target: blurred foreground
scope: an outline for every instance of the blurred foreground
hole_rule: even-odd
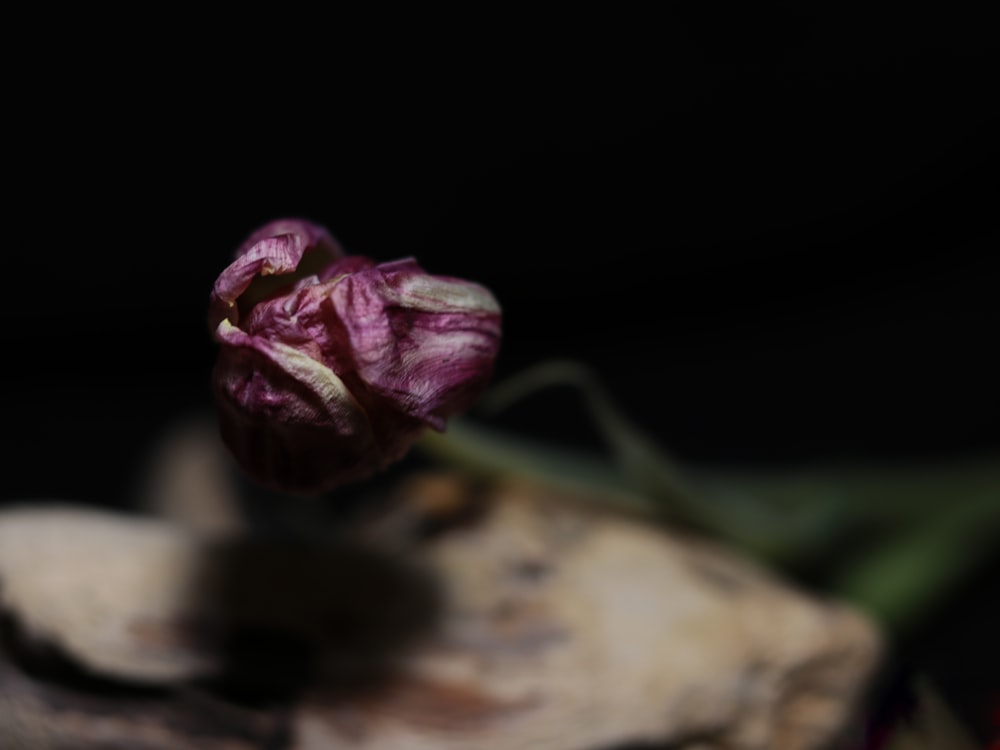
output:
[[[333,526],[300,498],[289,517],[316,516],[291,536],[260,533],[209,422],[194,422],[171,434],[153,462],[148,484],[132,514],[34,502],[4,509],[0,518],[0,563],[5,623],[0,699],[0,734],[23,748],[430,748],[545,748],[549,750],[624,747],[801,749],[859,745],[862,707],[880,656],[880,635],[863,614],[796,590],[728,548],[665,529],[587,498],[516,479],[487,481],[453,473],[417,473]]]

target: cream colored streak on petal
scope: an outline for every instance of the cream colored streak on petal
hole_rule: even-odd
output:
[[[445,312],[471,310],[481,312],[501,312],[498,302],[488,290],[476,284],[457,281],[451,281],[425,276],[414,276],[403,283],[400,288],[397,301],[406,304],[418,302],[417,308],[430,312]]]
[[[219,325],[217,331],[219,337],[235,345],[251,346],[266,356],[299,382],[307,386],[322,399],[325,404],[339,406],[335,411],[364,413],[363,409],[353,396],[345,384],[333,370],[307,355],[290,346],[265,339],[257,338],[251,344],[251,337],[228,321],[224,319]]]

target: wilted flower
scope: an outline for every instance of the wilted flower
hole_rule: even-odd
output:
[[[489,380],[500,339],[500,307],[483,286],[459,279],[429,275],[411,258],[378,264],[365,257],[346,255],[325,229],[300,219],[275,220],[252,234],[238,249],[235,261],[217,278],[211,298],[210,323],[221,348],[212,378],[223,439],[245,470],[260,482],[289,491],[319,491],[369,475],[403,456],[424,427],[443,430],[446,418],[469,408]]]

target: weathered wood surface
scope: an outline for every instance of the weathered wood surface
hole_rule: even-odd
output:
[[[439,574],[446,587],[444,615],[431,639],[405,663],[401,677],[366,696],[344,702],[316,687],[296,709],[296,750],[316,750],[329,747],[583,750],[641,742],[683,747],[797,750],[820,747],[845,725],[877,660],[879,637],[867,620],[851,609],[804,595],[722,547],[679,536],[533,488],[516,484],[491,490],[480,520],[435,536],[421,547],[421,558]],[[412,483],[405,507],[435,507],[435,499],[456,493],[451,480],[442,478]]]
[[[454,475],[414,476],[380,514],[311,544],[279,545],[230,533],[217,534],[179,524],[191,506],[168,520],[119,515],[81,507],[28,504],[0,511],[0,602],[6,615],[5,655],[0,662],[0,735],[8,748],[75,748],[324,750],[328,748],[507,750],[593,750],[639,742],[689,750],[808,750],[822,747],[846,726],[878,661],[879,636],[869,621],[848,607],[806,595],[726,549],[517,481],[483,486]],[[46,643],[60,656],[54,663],[32,654]]]

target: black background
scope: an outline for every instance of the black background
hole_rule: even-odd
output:
[[[209,286],[247,232],[274,217],[297,214],[327,225],[349,251],[385,260],[412,254],[431,272],[472,278],[492,288],[506,311],[500,377],[553,355],[591,363],[629,414],[685,460],[787,465],[829,458],[918,460],[1000,448],[1000,369],[995,361],[1000,310],[995,48],[987,19],[955,8],[920,11],[771,3],[762,5],[675,4],[663,16],[519,14],[507,9],[435,16],[384,11],[376,17],[95,18],[32,19],[10,27],[5,86],[2,342],[5,500],[45,496],[124,504],[148,442],[178,413],[209,408],[208,377],[214,353],[204,319]],[[510,415],[518,425],[548,437],[575,438],[587,430],[572,398],[555,393]]]

